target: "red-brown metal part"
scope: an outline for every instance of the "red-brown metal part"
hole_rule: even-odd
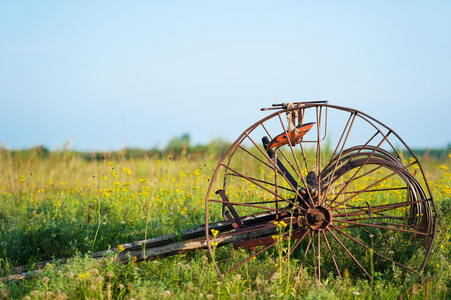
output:
[[[305,214],[305,222],[308,227],[312,230],[317,232],[324,231],[327,229],[332,222],[332,216],[330,210],[324,206],[318,205],[319,206],[310,207]]]
[[[280,134],[274,138],[273,139],[266,148],[266,150],[268,150],[272,148],[284,146],[284,145],[288,144],[288,140],[292,143],[290,144],[295,144],[299,142],[305,134],[307,134],[310,129],[312,128],[315,123],[311,122],[312,123],[301,124],[295,127],[298,132],[297,134],[295,131],[287,131],[283,133]]]
[[[241,229],[245,227],[244,223],[242,222],[241,218],[237,213],[233,205],[227,197],[224,191],[223,190],[219,190],[215,193],[219,195],[220,195],[223,201],[224,201],[223,208],[223,216],[224,218],[229,220],[236,231]]]
[[[206,228],[207,244],[219,276],[239,272],[243,266],[268,255],[280,246],[289,248],[282,258],[274,257],[275,267],[264,275],[267,283],[278,272],[284,272],[283,264],[292,258],[298,262],[297,277],[305,267],[319,278],[330,271],[341,277],[345,269],[370,278],[368,260],[361,256],[364,252],[374,254],[374,268],[381,270],[394,264],[409,272],[423,270],[430,253],[437,225],[437,213],[433,198],[422,168],[415,154],[393,130],[370,116],[354,109],[331,105],[326,101],[277,104],[262,111],[274,111],[244,131],[232,145],[219,162],[211,180],[206,199]],[[266,230],[271,229],[273,233],[235,242],[233,248],[252,249],[237,261],[232,248],[227,248],[217,262],[215,255],[216,247],[212,243],[218,238],[210,233],[208,224],[220,218],[223,205],[227,208],[225,218],[235,225],[232,230],[221,232],[218,236],[239,234],[244,230]],[[256,213],[271,213],[273,217],[265,224],[240,226],[240,219]],[[303,124],[309,124],[308,131],[300,138],[289,138],[288,126],[293,130],[293,125],[302,128]],[[416,260],[410,260],[414,252],[418,255]],[[224,259],[228,250],[231,258]],[[280,139],[283,134],[288,135],[285,140]],[[294,271],[293,285],[297,280]],[[413,252],[412,248],[424,248]],[[214,194],[218,189],[220,197]]]

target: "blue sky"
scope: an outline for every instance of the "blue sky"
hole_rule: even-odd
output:
[[[43,144],[52,150],[72,139],[71,147],[76,150],[104,151],[130,147],[148,148],[156,146],[164,147],[171,138],[190,132],[193,144],[205,143],[218,137],[233,141],[247,127],[266,115],[259,108],[286,101],[329,100],[331,104],[355,108],[369,114],[392,128],[412,147],[444,147],[451,143],[451,1],[13,1],[1,0],[0,6],[0,140],[5,148],[22,148]]]

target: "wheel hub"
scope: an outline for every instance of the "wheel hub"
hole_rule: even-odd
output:
[[[327,228],[331,223],[332,218],[329,209],[319,205],[319,206],[312,207],[308,209],[305,215],[305,221],[306,225],[310,227],[312,230],[317,231],[323,231],[327,229]]]

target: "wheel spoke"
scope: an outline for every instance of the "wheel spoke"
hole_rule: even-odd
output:
[[[287,138],[288,143],[291,153],[292,156],[295,161],[297,169],[297,171],[296,173],[301,176],[302,176],[302,171],[298,162],[296,154],[295,154],[291,139],[289,138]],[[280,124],[282,125],[283,131],[283,132],[287,132],[287,130],[284,124],[280,115],[279,113],[278,117],[279,115]],[[279,152],[281,152],[280,150]]]
[[[371,153],[366,159],[365,161],[352,176],[350,181],[347,182],[338,193],[335,197],[330,204],[330,206],[335,202],[337,198],[341,195],[350,183],[352,180],[366,164],[369,160],[374,154],[381,145],[388,137],[390,133],[386,135],[378,145]],[[347,199],[346,201],[350,200],[351,199]]]
[[[392,188],[387,188],[373,189],[362,191],[351,191],[342,193],[345,195],[354,194],[360,193],[359,194],[367,193],[380,192],[387,192],[401,190],[407,190],[407,187],[394,187]]]
[[[294,147],[293,146],[290,138],[287,139],[291,154],[294,159],[298,172],[296,172],[304,185],[304,187],[307,187],[307,182],[303,174],[296,155],[294,151]],[[286,132],[287,131],[280,115],[279,113],[278,116],[278,117],[281,124],[284,132]],[[311,194],[309,189],[307,189],[307,193],[311,202],[313,203],[313,198]],[[309,207],[310,205],[304,200],[303,200],[305,204]],[[283,153],[283,152],[279,150],[279,152]]]
[[[252,180],[256,182],[268,185],[282,189],[289,192],[293,192],[293,190],[285,187],[274,184],[274,183],[259,179],[252,177],[248,177]],[[243,177],[237,174],[231,173],[228,175],[237,177],[241,178]]]
[[[369,190],[374,186],[375,186],[380,183],[395,175],[396,175],[405,170],[413,164],[410,164],[396,171],[394,171],[390,174],[377,181],[372,184],[369,185],[365,188],[353,195],[334,206],[332,209],[337,206],[343,205],[344,204],[350,200],[363,193]],[[337,199],[338,195],[337,195],[334,200],[334,201],[331,202],[330,205]],[[343,191],[342,189],[341,193]]]
[[[345,127],[338,142],[333,154],[332,153],[332,157],[335,157],[336,154],[343,138],[346,132],[346,136],[343,141],[343,144],[337,158],[336,159],[337,162],[340,161],[343,151],[348,138],[351,131],[352,126],[354,122],[356,115],[353,111],[350,115]],[[322,205],[327,199],[327,195],[329,191],[331,184],[330,180],[327,185],[323,200],[321,201]],[[338,168],[338,164],[335,164],[333,171],[332,169],[332,174],[328,177],[333,179],[337,166]],[[348,127],[349,124],[349,129]]]
[[[334,229],[354,242],[368,250],[373,250],[373,253],[382,258],[395,264],[412,272],[414,272],[414,270],[409,267],[398,262],[383,255],[359,241],[348,234],[341,230],[335,226],[333,226]]]
[[[320,204],[321,186],[321,171],[320,173],[321,167],[321,135],[320,131],[321,125],[322,118],[321,120],[322,114],[322,107],[317,107],[316,109],[317,129],[317,137],[316,158],[316,172],[317,180],[316,184],[318,189],[318,200],[317,198],[318,203],[316,204]]]
[[[243,178],[255,185],[281,199],[291,204],[297,208],[303,210],[305,210],[306,209],[302,207],[292,201],[287,199],[267,188],[261,185],[257,182],[226,165],[222,164],[222,166],[229,170],[233,172],[238,176]],[[299,196],[300,198],[299,192],[297,190],[293,189],[293,192],[296,192]],[[306,205],[308,204],[304,201]],[[292,184],[288,182],[290,185]]]
[[[291,248],[289,252],[287,254],[281,261],[270,275],[263,285],[260,289],[260,290],[273,278],[276,273],[281,267],[281,266],[291,255],[297,247],[298,247],[305,237],[309,232],[309,230],[305,230],[302,235]]]
[[[265,162],[261,159],[259,158],[248,150],[241,146],[237,147],[242,150],[246,153],[248,154],[259,162],[272,170],[274,169],[275,165],[273,164],[271,165]],[[270,161],[272,162],[271,158]],[[277,171],[279,171],[278,169]]]
[[[225,275],[230,272],[236,269],[246,263],[255,258],[259,255],[263,253],[271,248],[277,244],[277,241],[274,242],[266,246],[262,249],[259,251],[254,253],[246,259],[242,261],[223,273],[223,275]]]
[[[268,136],[271,141],[272,139],[273,138],[271,134],[268,130],[264,124],[265,123],[261,123],[260,125],[264,130],[265,131],[267,136]]]
[[[325,241],[330,254],[333,261],[335,267],[340,278],[342,277],[340,272],[334,255],[329,242],[326,235],[324,231],[321,232],[323,236]]]
[[[317,232],[318,245],[317,248],[318,249],[317,252],[318,253],[317,257],[318,261],[318,273],[317,271],[318,277],[319,282],[321,279],[321,236],[320,232]]]
[[[276,154],[279,153],[281,154],[285,161],[291,168],[295,173],[298,178],[300,178],[302,177],[301,173],[303,172],[299,173],[287,157],[284,152],[279,150],[280,151],[276,151],[275,154],[274,159],[276,159]],[[291,175],[286,167],[284,166],[282,161],[280,160],[278,154],[277,156],[277,164],[280,168],[279,164],[280,164],[284,167],[282,168],[281,168],[283,172],[286,172]],[[297,184],[296,180],[294,179],[293,179],[296,184]]]
[[[310,247],[312,243],[313,235],[314,234],[310,232],[309,236],[309,240],[303,255],[303,257],[300,264],[296,277],[299,278],[304,262]],[[296,285],[295,286],[296,288]]]
[[[383,205],[375,206],[371,206],[373,207],[363,209],[359,207],[354,208],[359,210],[349,212],[334,214],[333,215],[334,218],[342,217],[357,216],[367,214],[368,212],[373,213],[379,213],[384,211],[388,211],[399,208],[414,205],[412,204],[423,203],[430,201],[430,199],[425,199],[423,200],[411,201],[395,203]],[[341,208],[336,206],[330,209],[333,211],[335,211]]]
[[[418,229],[424,229],[421,227],[407,224],[391,223],[384,222],[380,223],[374,223],[380,225],[392,226],[396,226],[405,228]],[[371,217],[369,218],[348,219],[342,219],[344,220],[356,222],[363,221],[367,221],[372,220],[370,221],[379,220],[384,220],[388,218],[386,217]],[[399,217],[398,220],[403,221],[406,219]],[[341,220],[336,220],[336,222],[341,222]],[[365,224],[367,223],[363,223],[361,224]],[[389,218],[392,219],[394,218]]]
[[[294,186],[298,185],[297,184],[296,180],[294,178],[288,170],[280,160],[277,161],[277,163],[274,163],[272,159],[270,158],[272,165],[269,164],[265,162],[249,151],[243,147],[239,146],[238,148],[242,150],[261,163],[270,169],[284,176],[285,180],[289,181]],[[285,156],[286,155],[283,155],[287,161],[288,163],[292,168],[295,172],[298,177],[299,175],[294,168]],[[283,152],[279,152],[281,153],[283,154]],[[276,167],[277,165],[278,169]]]
[[[360,115],[361,118],[367,122],[372,125],[372,127],[378,131],[384,138],[390,146],[392,151],[399,157],[399,154],[395,147],[392,144],[388,138],[388,135],[391,135],[389,134],[393,133],[390,129],[386,128],[390,131],[385,136],[378,126],[376,126],[373,122],[369,121],[369,119],[363,115]]]
[[[341,241],[333,232],[333,231],[328,228],[328,231],[346,252],[354,261],[362,270],[372,281],[372,278],[368,272],[366,270],[359,262],[354,256],[348,249]],[[333,229],[333,226],[332,227]]]
[[[289,177],[293,178],[292,177],[287,170],[285,174],[282,170],[282,172],[279,172],[297,195],[298,195],[299,199],[303,200],[304,204],[308,207],[309,205],[302,197],[299,193],[297,186],[294,186],[295,180],[294,179],[290,181]],[[262,150],[260,146],[253,141],[248,135],[246,132],[245,134],[249,139],[257,148],[273,165],[276,169],[277,164],[273,162],[273,161],[266,152]],[[235,170],[233,170],[233,172],[246,179],[248,178],[242,174],[241,174]],[[227,169],[232,170],[229,166],[223,163],[220,164]],[[260,185],[258,186],[268,191],[270,191]],[[259,184],[253,183],[257,185]]]
[[[208,202],[218,203],[225,204],[230,204],[238,206],[242,206],[265,210],[278,212],[282,213],[286,211],[285,210],[261,206],[253,204],[248,203],[234,202],[227,201],[221,200],[211,199],[207,199]]]
[[[342,219],[337,222],[352,224],[359,226],[368,227],[372,227],[376,228],[385,229],[391,230],[404,232],[413,234],[420,235],[428,236],[429,234],[424,232],[408,230],[400,228],[397,228],[380,225],[376,223],[377,224],[364,223],[356,222],[344,219]],[[400,224],[393,224],[393,226],[399,226],[401,227],[405,225]]]

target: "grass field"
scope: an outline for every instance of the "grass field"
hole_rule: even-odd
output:
[[[303,276],[302,286],[295,290],[288,284],[275,280],[266,286],[260,294],[247,283],[267,264],[274,263],[269,259],[254,262],[254,269],[219,280],[207,250],[149,261],[123,263],[116,261],[113,254],[105,260],[95,260],[84,254],[116,247],[121,244],[181,231],[205,223],[205,193],[221,153],[216,147],[206,147],[200,152],[161,153],[157,155],[135,155],[129,152],[93,156],[71,151],[49,152],[38,149],[16,151],[0,148],[0,272],[6,278],[16,266],[27,265],[31,270],[36,262],[65,257],[75,257],[65,265],[50,265],[28,280],[7,280],[0,282],[0,299],[155,299],[165,297],[180,299],[246,299],[250,298],[361,299],[425,299],[451,299],[451,242],[448,230],[451,225],[451,153],[439,159],[425,155],[421,160],[439,211],[439,220],[434,246],[424,272],[402,276],[395,272],[376,277],[373,283],[362,277],[344,274],[342,278],[327,276],[319,283],[307,275]]]

